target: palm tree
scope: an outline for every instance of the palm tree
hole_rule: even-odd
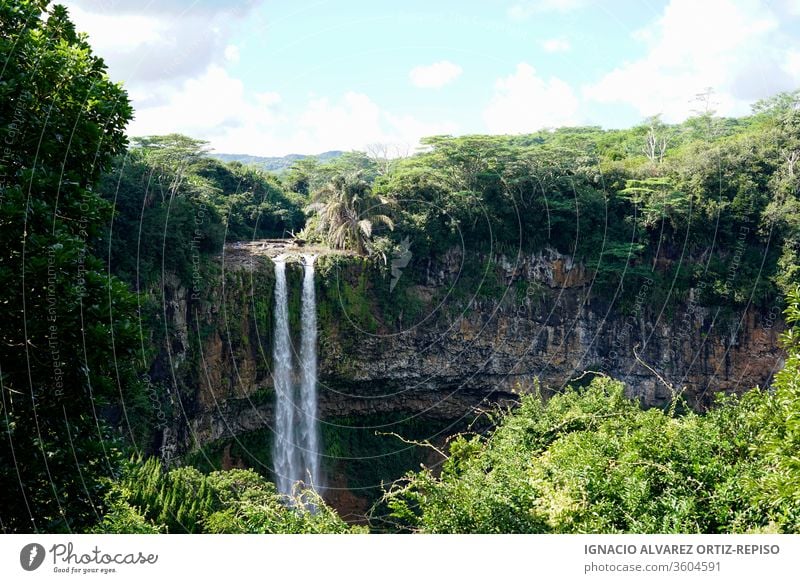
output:
[[[355,251],[360,254],[365,254],[370,250],[373,228],[376,224],[383,224],[393,231],[394,223],[389,216],[378,211],[390,203],[387,199],[373,194],[369,184],[361,178],[359,173],[352,176],[339,175],[335,177],[325,186],[315,193],[314,202],[305,210],[317,213],[319,220],[317,228],[324,236],[329,246],[335,249],[346,249]]]

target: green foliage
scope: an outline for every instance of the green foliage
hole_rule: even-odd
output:
[[[125,91],[108,79],[104,65],[69,20],[66,10],[45,0],[18,0],[0,5],[0,50],[4,63],[0,88],[0,182],[0,299],[5,317],[0,335],[0,474],[0,529],[9,532],[81,530],[97,522],[102,499],[107,507],[99,532],[346,532],[349,528],[311,492],[283,501],[272,486],[252,471],[202,473],[190,466],[164,472],[156,461],[130,464],[118,481],[105,481],[119,467],[123,449],[149,442],[148,407],[135,362],[149,365],[155,349],[137,354],[143,338],[168,342],[172,330],[156,330],[151,291],[160,278],[175,275],[197,298],[209,299],[204,283],[225,240],[287,236],[304,227],[336,248],[371,254],[368,270],[344,271],[343,287],[320,286],[320,322],[335,327],[346,318],[368,332],[407,321],[441,298],[429,290],[425,265],[453,247],[487,258],[487,274],[467,267],[451,292],[454,299],[502,297],[508,289],[492,262],[497,248],[533,252],[550,247],[586,262],[596,275],[596,291],[637,290],[636,280],[679,299],[702,282],[703,302],[725,306],[764,303],[800,284],[800,93],[783,94],[757,104],[751,117],[722,120],[708,111],[673,127],[654,118],[633,129],[568,128],[520,136],[436,136],[425,140],[423,153],[398,161],[352,151],[326,164],[312,158],[300,160],[281,179],[242,164],[209,159],[205,142],[176,134],[138,138],[129,150],[123,130],[133,115]],[[800,355],[800,294],[789,297],[786,368],[776,377],[774,392],[752,391],[740,399],[726,398],[707,416],[644,411],[625,398],[620,383],[596,378],[586,390],[570,390],[547,401],[531,395],[487,437],[461,437],[452,443],[440,477],[426,470],[395,486],[385,499],[404,528],[434,532],[727,532],[800,530]],[[243,324],[226,329],[225,343],[253,352],[256,325],[269,337],[269,305],[254,297],[250,323],[238,292],[220,303],[229,319]],[[385,282],[396,243],[373,232],[382,224],[413,246],[413,260],[393,294]],[[193,322],[191,365],[210,323]],[[360,445],[329,435],[333,451]],[[302,211],[313,193],[316,199],[307,225]],[[136,325],[137,303],[146,323]],[[124,281],[143,294],[138,301]]]
[[[212,188],[212,202],[222,218],[226,228],[226,240],[247,240],[263,238],[280,238],[287,237],[302,227],[305,220],[302,209],[308,198],[287,191],[275,176],[252,167],[235,163],[223,164],[211,158],[206,158],[197,163],[193,168],[197,175],[210,181]]]
[[[760,474],[756,485],[757,499],[767,507],[771,518],[779,524],[786,524],[787,531],[800,532],[800,446],[800,288],[796,288],[789,296],[785,316],[789,327],[782,338],[788,357],[783,369],[776,375],[773,385],[774,393],[767,410],[762,414],[768,423],[757,440],[751,441],[749,445],[756,454],[763,455],[768,464]]]
[[[190,466],[176,468],[165,472],[155,457],[142,462],[132,462],[127,467],[121,478],[114,482],[106,498],[108,509],[101,522],[93,530],[102,533],[136,533],[149,532],[233,534],[237,533],[282,534],[305,533],[332,533],[363,532],[360,528],[347,526],[313,491],[297,492],[293,498],[278,495],[274,485],[253,471],[236,469],[205,474]]]
[[[390,203],[388,199],[373,195],[370,185],[358,174],[351,176],[343,175],[335,176],[332,181],[314,194],[314,202],[306,209],[318,215],[317,230],[321,232],[326,243],[334,249],[352,250],[359,254],[365,254],[372,250],[373,229],[377,225],[382,224],[393,230],[394,224],[391,218],[385,212]]]
[[[151,165],[147,160],[153,157],[145,149],[135,149],[118,159],[114,171],[105,175],[101,184],[101,194],[114,205],[114,216],[107,238],[99,242],[98,247],[105,248],[112,271],[140,289],[145,289],[164,272],[176,273],[183,281],[191,282],[194,269],[198,269],[201,257],[221,248],[223,231],[218,212],[198,189],[180,162],[173,173],[169,167]],[[169,153],[159,151],[158,156],[164,159],[158,164],[167,164],[172,157]]]
[[[779,96],[750,117],[738,119],[715,118],[709,111],[678,125],[665,125],[656,118],[628,130],[603,131],[598,128],[568,128],[522,136],[437,136],[424,141],[429,150],[394,163],[392,171],[375,179],[374,192],[398,201],[393,238],[412,240],[415,264],[462,246],[481,253],[504,246],[530,253],[549,247],[584,261],[597,275],[593,289],[602,294],[616,293],[625,277],[622,296],[640,287],[627,279],[646,277],[667,282],[678,300],[698,284],[710,291],[703,300],[722,305],[756,302],[764,305],[799,283],[800,222],[798,215],[800,140],[800,117],[795,94]],[[702,263],[706,268],[686,274],[679,272],[685,263]]]
[[[686,195],[675,190],[670,180],[666,178],[655,178],[651,177],[640,180],[632,179],[627,181],[626,188],[620,191],[621,195],[627,196],[637,207],[639,214],[638,221],[646,230],[668,221],[674,232],[684,226],[690,209],[689,201]]]
[[[334,489],[346,488],[356,500],[360,501],[365,513],[381,496],[383,486],[400,477],[410,468],[415,468],[432,458],[432,449],[405,442],[429,439],[437,443],[443,443],[446,435],[463,427],[463,424],[441,419],[397,413],[367,414],[349,417],[326,418],[320,427],[321,441],[324,445],[323,474],[335,478]],[[183,458],[184,463],[204,472],[211,472],[220,467],[224,460],[236,466],[243,465],[252,468],[268,480],[271,474],[274,432],[267,428],[243,433],[232,439],[219,440]],[[375,530],[391,529],[391,521],[383,523],[384,508],[376,507],[371,514],[370,527]],[[264,395],[255,395],[249,398],[254,404],[262,397],[274,399],[274,391]],[[354,390],[355,386],[337,385],[336,390]]]
[[[464,424],[419,415],[415,416],[401,413],[364,415],[326,420],[321,426],[322,441],[325,445],[324,470],[325,475],[340,477],[336,487],[346,487],[354,496],[363,500],[365,507],[378,501],[382,493],[382,487],[401,477],[410,468],[418,468],[424,462],[439,458],[432,448],[421,445],[428,441],[438,444],[444,443],[446,436],[464,426]],[[388,526],[391,530],[391,521],[384,523],[385,509],[377,505],[370,513],[370,526],[379,532]]]
[[[206,257],[221,250],[223,242],[287,236],[303,224],[302,199],[286,192],[274,176],[237,162],[225,163],[205,156],[205,143],[178,134],[135,139],[136,146],[117,159],[113,170],[104,175],[100,190],[103,197],[114,205],[114,218],[107,237],[97,245],[108,253],[112,271],[144,290],[164,272],[174,273],[187,284],[203,279],[201,265]]]
[[[133,114],[125,90],[108,79],[104,62],[93,54],[85,36],[77,34],[64,8],[42,0],[21,0],[0,3],[0,53],[4,62],[0,90],[0,138],[6,150],[0,161],[0,299],[4,319],[0,335],[0,434],[0,530],[7,532],[79,531],[95,521],[103,490],[102,478],[117,466],[123,434],[135,445],[144,437],[136,431],[142,415],[143,388],[137,379],[132,356],[136,347],[135,298],[93,254],[91,244],[110,215],[109,206],[93,191],[100,174],[127,145],[123,130]],[[112,429],[108,420],[116,418],[119,430]]]
[[[622,383],[597,376],[586,389],[569,388],[546,402],[538,392],[522,396],[520,408],[501,415],[499,426],[486,438],[462,436],[451,442],[450,455],[438,477],[426,468],[395,483],[384,498],[400,528],[421,532],[482,533],[661,533],[800,532],[800,292],[800,288],[790,294],[785,316],[790,326],[782,339],[788,353],[785,367],[775,378],[773,391],[765,392],[757,388],[740,397],[721,397],[717,407],[704,416],[689,411],[675,417],[676,402],[668,411],[642,409],[626,397]]]
[[[316,157],[306,157],[296,161],[282,178],[282,182],[289,191],[308,197],[323,188],[338,176],[349,176],[358,175],[368,182],[373,182],[380,172],[379,163],[373,158],[369,157],[364,153],[355,151],[347,152],[326,161]]]

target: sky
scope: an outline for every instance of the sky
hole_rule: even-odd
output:
[[[269,156],[366,148],[377,143],[398,154],[413,152],[422,136],[443,134],[515,134],[562,126],[595,125],[607,128],[630,127],[655,114],[667,122],[679,122],[707,106],[696,98],[711,88],[710,107],[720,115],[745,115],[753,102],[779,92],[800,89],[800,0],[401,0],[57,0],[67,7],[79,30],[88,33],[94,52],[106,60],[111,78],[126,86],[137,114],[127,130],[131,136],[177,132],[207,140],[217,152]]]

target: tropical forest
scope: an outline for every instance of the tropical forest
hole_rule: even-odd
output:
[[[379,144],[282,157],[231,154],[202,131],[129,132],[140,98],[112,73],[92,37],[76,25],[80,11],[46,0],[0,1],[0,533],[595,533],[800,533],[800,90],[775,91],[750,101],[749,110],[732,116],[717,108],[714,88],[696,93],[685,120],[654,113],[624,127],[560,123],[528,131],[430,133],[404,152]]]

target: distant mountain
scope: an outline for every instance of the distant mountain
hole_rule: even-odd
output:
[[[238,161],[244,164],[258,166],[267,171],[280,172],[289,168],[292,164],[298,160],[309,157],[315,157],[322,162],[326,162],[340,156],[345,152],[336,150],[334,151],[328,151],[315,156],[296,154],[291,154],[281,157],[266,157],[243,154],[209,153],[209,155],[224,162]]]

